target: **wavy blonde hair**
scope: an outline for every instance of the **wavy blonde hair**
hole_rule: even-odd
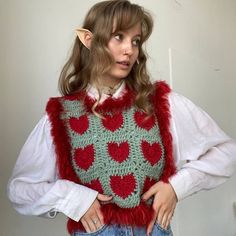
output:
[[[151,115],[152,111],[152,107],[149,100],[150,95],[153,90],[153,86],[148,75],[146,67],[147,56],[142,46],[144,42],[148,39],[152,32],[153,22],[151,15],[142,7],[136,4],[132,4],[127,0],[110,0],[97,3],[90,9],[86,16],[82,27],[89,30],[93,33],[93,37],[89,51],[80,41],[78,37],[76,37],[72,52],[68,60],[64,66],[60,75],[59,82],[59,89],[62,95],[67,95],[83,91],[87,88],[88,83],[95,82],[104,74],[108,72],[114,62],[114,59],[110,53],[107,45],[114,31],[114,21],[116,27],[115,32],[124,31],[133,27],[138,23],[141,23],[141,42],[139,48],[138,63],[135,63],[131,71],[125,80],[129,88],[133,90],[136,94],[135,103],[136,106]]]

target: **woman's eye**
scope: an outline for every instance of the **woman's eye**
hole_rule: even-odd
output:
[[[134,40],[133,41],[133,45],[135,46],[139,46],[140,44],[140,39],[136,39]]]
[[[123,35],[121,34],[117,34],[113,37],[115,37],[115,39],[119,40],[119,41],[123,39]]]

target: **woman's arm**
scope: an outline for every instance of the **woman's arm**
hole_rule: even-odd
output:
[[[179,168],[178,172],[170,178],[170,182],[176,193],[178,200],[184,199],[194,193],[204,189],[211,189],[225,182],[234,173],[236,166],[236,141],[226,135],[211,118],[208,114],[194,104],[189,100],[183,96],[172,92],[169,97],[171,113],[171,131],[173,140],[174,154],[176,163]]]
[[[55,217],[57,212],[61,212],[78,222],[97,197],[97,192],[81,185],[79,185],[67,180],[59,179],[57,174],[56,159],[54,148],[50,131],[51,127],[46,114],[39,122],[28,138],[21,151],[8,184],[8,196],[14,207],[19,213],[27,215],[41,215],[49,217]]]
[[[147,233],[151,233],[155,220],[165,229],[170,223],[177,201],[189,196],[194,193],[204,189],[210,189],[215,187],[226,181],[234,173],[236,166],[236,142],[227,136],[206,113],[199,108],[186,98],[182,96],[172,92],[169,97],[171,120],[171,130],[173,145],[173,153],[176,164],[178,168],[176,174],[169,178],[169,183],[159,182],[155,184],[142,196],[145,201],[154,195],[153,207],[155,212],[153,219],[148,226]]]

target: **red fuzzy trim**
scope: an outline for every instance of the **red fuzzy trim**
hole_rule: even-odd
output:
[[[158,121],[161,136],[165,151],[165,165],[163,173],[160,179],[162,181],[166,183],[168,183],[168,181],[169,177],[173,175],[176,171],[175,163],[173,158],[172,137],[170,131],[170,119],[169,104],[168,97],[167,97],[171,90],[170,89],[168,85],[163,81],[158,81],[160,82],[155,83],[156,89],[156,91],[153,97],[153,100],[154,108]]]
[[[126,86],[124,93],[121,97],[116,98],[110,97],[100,104],[97,105],[95,111],[98,112],[104,113],[109,112],[117,112],[117,113],[129,108],[132,106],[135,98],[135,93]],[[96,101],[96,99],[92,98],[82,91],[77,94],[71,95],[66,96],[65,99],[74,100],[80,100],[84,103],[85,109],[88,113],[93,113],[92,108]]]
[[[146,227],[151,221],[153,217],[154,211],[151,206],[146,205],[145,203],[141,203],[139,206],[132,208],[121,208],[116,205],[112,204],[110,204],[102,205],[101,209],[104,217],[105,222],[103,223],[108,224],[113,224],[143,227],[144,226]],[[84,232],[84,228],[81,222],[77,222],[72,220],[70,218],[67,224],[67,227],[70,234],[78,230],[83,230]]]
[[[120,112],[131,107],[133,104],[134,99],[135,97],[134,93],[130,90],[129,91],[127,85],[124,93],[123,96],[122,96],[118,98],[114,98],[110,97],[96,107],[96,111],[101,112]],[[88,111],[90,111],[91,108],[95,102],[95,100],[90,97],[87,96],[85,99],[85,106],[86,106]]]
[[[76,175],[73,169],[71,161],[71,156],[70,152],[71,148],[69,138],[66,132],[66,130],[65,126],[63,122],[60,118],[61,113],[63,110],[63,108],[59,100],[61,98],[51,98],[48,103],[46,109],[47,112],[51,123],[51,133],[55,147],[55,151],[57,159],[57,164],[59,172],[59,174],[62,179],[66,179],[74,182],[79,183],[79,179]]]

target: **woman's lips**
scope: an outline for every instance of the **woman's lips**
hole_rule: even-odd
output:
[[[123,68],[129,68],[130,64],[130,62],[128,61],[118,61],[117,64],[118,64]]]

